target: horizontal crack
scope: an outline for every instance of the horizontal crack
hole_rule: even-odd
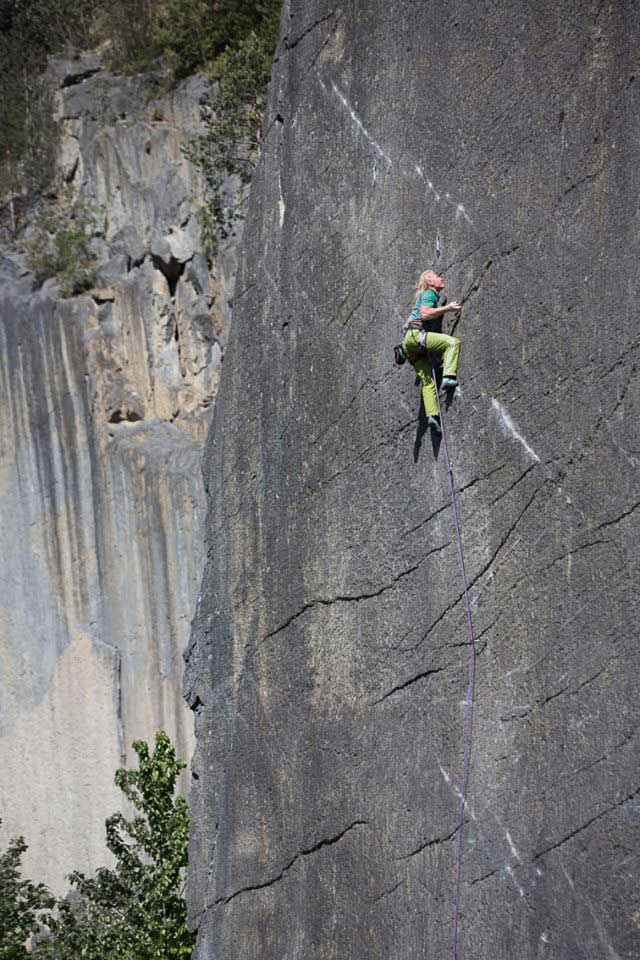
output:
[[[594,533],[607,527],[615,525],[635,512],[635,511],[640,505],[640,500],[631,507],[616,518],[612,520],[603,522],[588,532]]]
[[[371,592],[353,595],[340,595],[333,598],[318,598],[307,603],[299,610],[294,613],[282,624],[265,635],[260,642],[264,642],[286,629],[296,620],[309,610],[317,606],[330,606],[335,603],[341,603],[358,602],[377,597],[394,588],[400,580],[415,572],[428,557],[450,546],[448,542],[429,551],[413,565],[400,573],[390,582]]]
[[[383,702],[393,695],[403,691],[410,686],[419,681],[442,672],[447,668],[445,667],[440,667],[438,668],[429,669],[420,673],[406,681],[394,687],[377,700],[373,701],[371,705],[374,706]]]
[[[547,854],[563,845],[597,821],[636,797],[640,792],[640,786],[626,797],[597,814],[562,838],[532,856],[532,862],[536,861]]]
[[[523,719],[531,714],[534,710],[541,709],[549,703],[563,694],[568,693],[569,696],[576,696],[583,688],[597,679],[608,670],[612,662],[618,659],[618,656],[614,656],[611,661],[581,682],[576,687],[571,689],[569,682],[547,696],[543,700],[538,699],[535,703],[530,706],[512,714],[500,717],[500,721],[504,723]]]
[[[454,830],[449,834],[443,837],[439,837],[431,838],[423,842],[413,850],[408,853],[396,858],[398,860],[405,860],[417,855],[426,849],[433,846],[437,846],[449,841],[458,833],[458,826],[456,826]]]
[[[371,903],[376,903],[384,898],[393,894],[394,892],[405,884],[405,880],[401,880],[389,889],[385,890],[372,900]]]
[[[488,873],[472,880],[468,883],[468,886],[472,886],[478,883],[480,883],[493,876],[500,871],[503,867],[496,867]]]
[[[356,820],[335,836],[322,840],[312,846],[297,853],[283,869],[276,875],[263,882],[241,888],[228,896],[219,898],[207,905],[207,907],[217,906],[223,903],[226,905],[244,893],[260,890],[273,885],[286,876],[298,860],[313,854],[326,847],[334,845],[341,841],[351,830],[360,825],[368,825],[368,821]]]

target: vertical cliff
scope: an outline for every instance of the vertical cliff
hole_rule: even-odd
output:
[[[30,846],[25,871],[63,891],[63,877],[71,868],[92,869],[104,862],[104,818],[121,803],[112,779],[116,767],[128,761],[131,741],[166,728],[183,756],[191,754],[192,720],[181,698],[182,660],[204,560],[201,527],[204,508],[199,460],[221,367],[235,262],[233,245],[223,246],[212,271],[199,248],[199,233],[193,212],[198,183],[179,145],[198,122],[204,82],[195,78],[154,99],[145,80],[110,76],[96,54],[71,59],[55,58],[48,72],[61,131],[60,180],[72,194],[97,209],[99,227],[92,241],[99,265],[97,286],[85,295],[63,299],[55,281],[36,289],[19,245],[6,249],[0,263],[0,506],[4,548],[0,618],[0,755],[2,759],[1,816],[6,834],[23,833]]]
[[[640,953],[637,592],[640,381],[638,377],[638,17],[633,2],[448,3],[369,0],[368,4],[289,1],[285,9],[261,164],[254,182],[232,331],[206,454],[208,560],[189,652],[186,690],[197,728],[189,895],[199,960],[450,956],[468,652],[463,595],[442,449],[425,432],[411,368],[394,369],[392,355],[419,270],[435,265],[465,307],[455,331],[462,340],[461,385],[447,416],[478,642],[470,789],[464,827],[460,957],[496,959],[630,957]]]

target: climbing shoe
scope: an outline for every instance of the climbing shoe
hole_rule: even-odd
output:
[[[441,425],[438,417],[430,416],[427,419],[427,423],[429,427],[437,433],[441,433],[442,431]]]
[[[442,388],[445,390],[455,389],[458,385],[458,381],[456,377],[447,376],[442,379]]]

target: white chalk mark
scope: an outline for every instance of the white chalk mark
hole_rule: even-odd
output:
[[[521,864],[522,860],[509,831],[505,829],[504,825],[495,813],[491,813],[492,817],[499,826],[505,832],[505,836],[512,856]],[[438,759],[438,765],[442,776],[445,782],[460,800],[461,794],[459,790],[452,782],[449,774]],[[506,873],[517,890],[521,898],[525,898],[524,890],[517,881],[512,866],[508,864],[504,866]],[[483,836],[483,832],[473,809],[467,800],[465,803],[465,807],[473,820],[477,824],[478,836]]]
[[[510,865],[506,865],[506,872],[519,894],[521,898],[524,898],[524,891],[522,887],[518,883],[513,873],[513,871]]]
[[[497,571],[505,562],[521,541],[519,537],[514,540],[512,545],[495,564],[489,576],[472,601],[472,606],[475,606],[487,587],[492,581],[494,576]],[[543,531],[533,544],[529,543],[527,545],[529,553],[545,535],[547,533],[543,528]]]
[[[543,933],[540,935],[540,939],[543,943],[547,944],[550,942],[549,937],[547,933]]]
[[[522,667],[514,668],[505,674],[504,673],[505,678],[510,678],[512,675],[524,672],[528,672],[530,670],[539,663],[547,657],[543,656],[531,662],[526,664]]]
[[[427,187],[434,197],[436,201],[440,201],[441,197],[440,195],[434,187],[432,181],[429,179],[425,178],[424,173],[421,167],[417,164],[415,164],[414,167],[420,178],[426,183]]]
[[[279,209],[279,219],[280,227],[282,228],[284,220],[285,214],[285,202],[283,197],[281,177],[279,175],[278,179],[279,193],[279,199],[278,203]]]
[[[438,765],[441,773],[445,781],[451,788],[456,797],[461,801],[462,797],[461,792],[457,786],[453,784],[449,775],[438,760]],[[477,822],[477,818],[473,809],[469,803],[468,799],[465,799],[464,805],[464,809],[466,809],[474,822]],[[465,702],[463,700],[461,704],[462,706]]]
[[[263,272],[269,281],[275,292],[278,293],[279,291],[278,285],[275,279],[271,274],[263,262],[262,261],[259,265]]]
[[[518,440],[532,459],[539,463],[540,459],[537,454],[518,431],[508,412],[500,402],[492,397],[492,405],[494,409],[498,414],[505,428],[514,438]]]
[[[334,92],[338,97],[349,114],[351,118],[358,128],[376,150],[382,158],[384,158],[390,166],[394,165],[391,159],[377,142],[371,135],[339,89],[333,81],[332,88]]]
[[[407,172],[407,167],[402,165],[408,162],[413,163],[413,168],[419,177],[425,182],[428,190],[437,203],[443,199],[449,204],[455,207],[455,220],[462,218],[471,226],[475,227],[474,223],[468,214],[463,204],[452,198],[450,193],[446,192],[443,197],[438,191],[431,180],[426,177],[421,165],[414,162],[406,155],[400,157],[400,167],[404,176]],[[381,157],[388,163],[390,167],[394,165],[392,159],[384,150],[371,134],[334,81],[331,81],[331,88],[349,114],[353,122]],[[323,91],[328,92],[327,87],[320,75],[318,75],[318,81]],[[377,181],[376,172],[374,168],[373,186],[376,186]]]
[[[456,220],[461,216],[471,225],[473,226],[473,222],[466,212],[464,205],[462,203],[458,203],[456,209]]]
[[[521,863],[521,857],[513,841],[509,831],[506,831],[505,835],[509,845],[512,855]]]
[[[563,865],[562,868],[563,873],[572,891],[576,892],[576,896],[584,903],[592,919],[599,939],[603,947],[606,949],[609,960],[623,960],[614,948],[609,939],[605,928],[602,922],[595,912],[592,903],[586,894],[576,891],[575,883]]]

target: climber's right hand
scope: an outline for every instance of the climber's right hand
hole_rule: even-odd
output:
[[[456,312],[462,309],[462,305],[458,303],[458,302],[454,300],[449,302],[446,306],[448,311],[452,311]]]

